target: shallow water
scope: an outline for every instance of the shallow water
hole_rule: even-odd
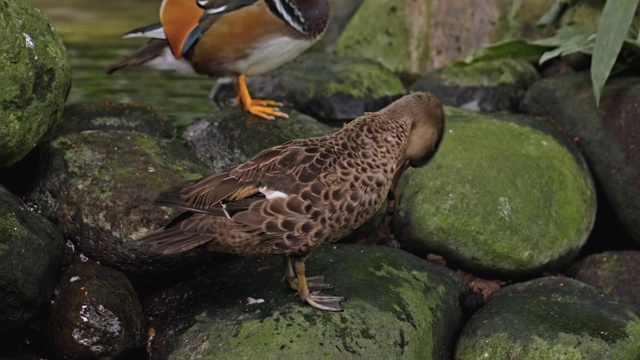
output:
[[[162,113],[167,115],[181,127],[213,111],[208,95],[215,80],[202,76],[178,73],[173,71],[160,71],[143,66],[107,75],[106,70],[107,66],[146,42],[145,39],[122,39],[121,35],[132,29],[158,21],[159,0],[31,0],[32,4],[46,15],[62,38],[68,50],[72,69],[72,86],[67,103],[75,103],[91,101],[132,103],[155,106]]]

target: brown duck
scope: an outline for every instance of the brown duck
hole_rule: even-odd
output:
[[[295,140],[264,150],[248,161],[224,171],[170,190],[160,196],[156,204],[183,209],[186,211],[163,228],[150,233],[139,239],[141,243],[153,245],[152,251],[164,254],[175,254],[200,246],[210,251],[254,256],[270,254],[283,255],[285,260],[285,278],[303,301],[320,310],[339,311],[342,297],[319,294],[320,290],[328,288],[321,277],[307,278],[305,274],[305,259],[311,250],[321,245],[337,241],[361,225],[379,209],[387,195],[407,165],[416,166],[424,165],[436,151],[443,135],[444,115],[440,102],[430,93],[412,93],[401,98],[382,110],[359,117],[337,132],[327,136]],[[295,262],[295,273],[291,261]]]

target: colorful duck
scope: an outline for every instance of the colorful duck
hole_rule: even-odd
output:
[[[277,108],[281,103],[275,101],[252,99],[246,85],[246,77],[266,73],[293,59],[314,44],[324,32],[328,23],[329,13],[327,0],[163,0],[160,10],[160,23],[136,29],[128,33],[124,37],[150,37],[150,41],[132,54],[110,65],[107,70],[109,74],[121,69],[148,62],[166,53],[169,48],[175,61],[186,60],[197,73],[213,76],[236,75],[238,87],[237,99],[248,112],[266,119],[288,116]]]
[[[200,246],[210,251],[253,256],[272,254],[285,256],[285,268],[284,277],[302,300],[318,310],[339,311],[342,297],[319,294],[320,290],[328,288],[321,277],[306,278],[305,260],[310,251],[321,245],[336,242],[361,225],[377,211],[407,165],[422,166],[431,158],[437,149],[443,134],[444,116],[440,102],[430,93],[412,93],[394,102],[383,110],[357,118],[335,133],[321,137],[295,140],[264,150],[247,162],[199,180],[171,189],[159,197],[156,204],[183,209],[185,212],[160,229],[143,236],[139,241],[143,244],[151,244],[153,251],[164,254],[175,254]]]

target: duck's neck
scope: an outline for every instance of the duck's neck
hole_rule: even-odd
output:
[[[328,21],[329,15],[328,4],[327,0],[265,0],[265,2],[273,13],[284,21],[295,30],[309,38],[317,38],[325,31]]]

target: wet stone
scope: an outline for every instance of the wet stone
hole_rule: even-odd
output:
[[[401,178],[396,191],[397,207],[393,227],[396,237],[405,249],[422,256],[430,252],[441,255],[468,271],[495,276],[520,276],[560,268],[567,265],[579,252],[589,235],[594,223],[596,208],[595,188],[584,160],[574,146],[556,130],[539,119],[508,115],[502,118],[488,116],[473,112],[448,108],[445,134],[439,150],[429,164],[421,168],[408,170]]]
[[[95,264],[74,264],[63,273],[56,291],[57,295],[53,301],[46,329],[46,336],[52,351],[61,358],[83,359],[88,358],[120,358],[142,348],[146,334],[142,307],[130,282],[123,274],[115,270]]]
[[[16,345],[12,340],[23,335],[28,327],[35,324],[39,315],[53,294],[59,264],[61,260],[63,249],[63,239],[61,234],[51,222],[28,207],[0,185],[0,300],[0,324],[0,335],[3,339],[0,349],[6,346],[10,348]]]
[[[0,29],[0,70],[0,123],[0,167],[12,165],[21,159],[36,146],[42,137],[60,118],[71,81],[71,72],[65,46],[43,14],[32,6],[28,0],[2,1],[0,8],[0,18],[2,22]]]
[[[560,277],[546,277],[505,287],[495,294],[466,324],[458,340],[455,352],[455,359],[530,359],[549,360],[561,358],[571,360],[594,359],[636,359],[640,351],[640,320],[630,308],[590,286],[576,280]]]
[[[376,246],[341,245],[323,246],[309,256],[306,268],[309,275],[323,275],[334,289],[322,291],[327,294],[344,296],[348,299],[342,303],[343,312],[323,312],[301,303],[295,292],[282,282],[282,261],[279,257],[256,258],[233,258],[219,263],[210,272],[201,274],[180,286],[159,293],[146,303],[146,311],[153,319],[156,336],[151,345],[151,359],[216,358],[243,359],[256,358],[273,359],[328,358],[415,358],[450,359],[455,335],[461,326],[462,312],[459,299],[466,286],[452,271],[425,261],[400,250]]]
[[[42,147],[40,169],[37,176],[38,182],[30,197],[42,209],[42,213],[56,223],[65,236],[75,244],[78,250],[91,259],[128,273],[152,272],[156,274],[172,274],[175,269],[195,264],[194,258],[200,255],[207,256],[206,252],[190,252],[172,257],[160,256],[136,244],[136,239],[151,230],[166,223],[179,214],[179,210],[160,207],[153,204],[159,193],[188,180],[200,178],[209,172],[185,147],[177,142],[158,138],[140,133],[112,131],[87,131],[61,136]]]

